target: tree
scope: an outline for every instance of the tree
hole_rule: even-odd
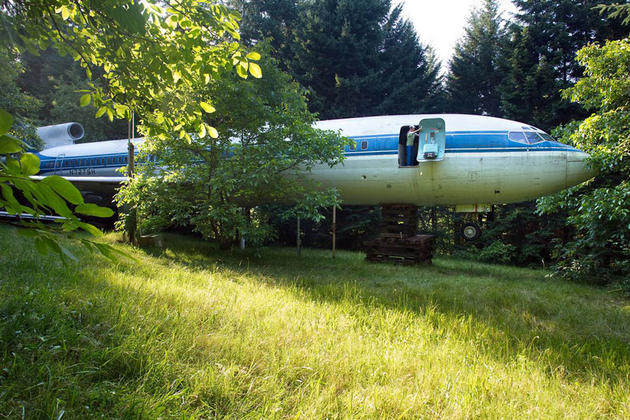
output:
[[[92,106],[82,107],[79,100],[85,90],[89,89],[90,82],[81,66],[68,55],[60,56],[55,49],[50,48],[36,55],[25,52],[20,55],[19,60],[24,65],[24,70],[17,79],[18,86],[26,93],[31,95],[43,104],[38,111],[30,114],[37,120],[38,125],[49,125],[72,121],[80,122],[85,129],[85,136],[80,142],[100,141],[110,139],[126,138],[127,132],[127,122],[119,120],[111,122],[105,118],[95,118],[95,110]],[[102,71],[96,71],[91,82],[104,87]]]
[[[230,0],[229,4],[241,13],[242,17],[240,24],[241,38],[247,45],[254,45],[262,41],[267,42],[275,59],[279,68],[290,73],[293,62],[294,38],[296,28],[299,24],[304,2],[300,0]]]
[[[226,248],[242,236],[253,246],[260,245],[273,234],[263,212],[257,207],[264,203],[296,203],[285,212],[285,217],[298,215],[303,218],[320,218],[319,208],[336,204],[335,191],[318,191],[301,175],[317,164],[333,165],[341,161],[344,142],[338,134],[312,129],[314,117],[308,110],[304,93],[298,85],[276,68],[271,60],[267,59],[262,63],[266,73],[263,79],[240,81],[227,71],[207,85],[196,87],[190,93],[202,88],[204,95],[213,97],[217,110],[207,122],[218,129],[217,138],[199,135],[186,142],[171,138],[150,138],[143,147],[143,151],[156,159],[158,163],[150,162],[140,168],[137,176],[119,194],[121,202],[137,209],[141,222],[140,228],[145,231],[173,224],[191,226],[206,238],[218,240]]]
[[[22,64],[18,59],[15,51],[7,47],[0,47],[0,90],[2,94],[0,97],[0,109],[3,109],[12,115],[13,123],[11,128],[8,132],[14,136],[23,140],[30,149],[40,149],[43,145],[43,143],[36,133],[34,125],[33,117],[39,110],[42,106],[41,101],[25,92],[21,90],[17,84],[17,81],[24,69]]]
[[[567,222],[576,229],[575,238],[557,250],[559,258],[558,271],[568,276],[583,279],[596,283],[608,282],[616,276],[630,276],[630,158],[630,68],[630,39],[608,41],[603,46],[592,44],[578,51],[577,61],[586,68],[586,74],[573,87],[564,91],[563,96],[595,112],[579,124],[570,125],[563,130],[564,140],[591,154],[589,163],[600,172],[594,180],[539,201],[539,210],[544,213],[550,213],[565,209],[569,215]]]
[[[180,91],[188,91],[190,86],[208,84],[217,73],[233,66],[241,77],[247,77],[248,71],[259,77],[260,68],[247,57],[238,44],[238,15],[223,5],[191,0],[167,1],[153,4],[131,0],[80,1],[58,0],[47,2],[14,2],[6,0],[0,4],[5,24],[4,37],[35,53],[52,45],[61,55],[68,54],[84,68],[89,79],[96,71],[103,71],[104,87],[93,83],[80,99],[83,105],[93,104],[97,108],[96,117],[106,115],[111,122],[115,118],[130,119],[132,112],[142,116],[141,127],[147,135],[164,136],[181,133],[183,138],[188,138],[188,132],[200,131],[204,115],[201,102],[210,103],[210,98],[196,97],[181,103],[173,114],[161,113],[164,98],[176,99]],[[207,135],[216,135],[216,130],[211,127],[204,127]]]
[[[327,0],[304,2],[299,13],[299,24],[295,27],[293,46],[294,54],[288,67],[292,75],[309,90],[309,108],[323,119],[375,115],[380,113],[409,112],[419,112],[435,109],[435,99],[439,90],[438,67],[430,50],[420,44],[410,24],[401,18],[401,7],[394,8],[390,13],[391,4],[389,0]]]
[[[498,7],[495,0],[486,0],[482,9],[473,11],[469,19],[465,34],[455,47],[455,52],[449,63],[449,71],[446,82],[448,99],[448,111],[453,112],[470,113],[475,114],[497,116],[501,116],[499,86],[502,80],[502,75],[499,64],[501,59],[500,55],[502,42],[504,37],[498,13]]]
[[[507,65],[501,70],[506,76],[501,87],[503,112],[506,117],[528,122],[547,130],[577,118],[582,118],[587,115],[583,108],[562,98],[559,91],[570,87],[583,73],[583,67],[573,60],[577,51],[591,42],[620,38],[626,35],[628,29],[619,22],[603,18],[595,8],[599,3],[610,4],[611,0],[514,0],[515,5],[521,10],[517,15],[517,23],[509,27],[509,39],[505,47],[502,61]]]
[[[380,69],[377,84],[379,90],[375,95],[366,113],[372,115],[407,114],[429,112],[438,112],[443,110],[441,79],[439,75],[440,65],[436,58],[434,51],[429,47],[422,45],[411,22],[402,18],[402,5],[398,5],[389,14],[382,28],[383,38],[379,51],[379,65]]]
[[[216,74],[234,68],[240,77],[246,78],[248,73],[261,78],[260,67],[252,62],[253,56],[244,54],[238,43],[237,15],[221,5],[193,0],[166,1],[155,4],[133,0],[78,1],[60,0],[45,2],[17,2],[1,0],[0,10],[3,25],[1,36],[3,40],[35,54],[52,46],[62,55],[68,54],[83,67],[90,80],[95,71],[103,71],[105,84],[101,87],[93,82],[80,98],[81,105],[93,104],[99,109],[95,115],[129,119],[133,111],[142,115],[142,129],[158,138],[165,138],[177,132],[180,138],[192,139],[187,132],[195,130],[201,137],[218,135],[216,129],[204,123],[204,114],[212,110],[209,97],[188,96],[182,101],[177,101],[180,93],[188,92],[191,86],[208,85]],[[6,134],[11,125],[9,115],[3,112],[0,142],[0,153],[7,157],[0,167],[3,199],[0,204],[13,214],[26,211],[36,216],[45,210],[51,210],[64,217],[63,228],[93,230],[91,226],[80,223],[66,202],[76,205],[75,211],[85,214],[105,215],[106,209],[83,203],[76,189],[59,177],[49,177],[37,184],[27,177],[39,171],[39,163],[37,157],[27,153],[20,156],[22,145],[18,139]],[[47,247],[65,254],[53,236],[39,224],[41,238],[48,238]],[[20,190],[31,205],[26,207],[13,197],[13,188]],[[164,100],[170,100],[167,106],[176,105],[168,114],[163,113]],[[95,244],[103,253],[105,248]]]
[[[76,214],[99,217],[110,217],[114,214],[111,209],[84,202],[80,193],[70,182],[59,176],[50,176],[41,181],[35,181],[29,177],[39,172],[40,162],[37,156],[31,153],[24,153],[24,143],[9,133],[13,120],[12,116],[0,108],[0,191],[0,206],[10,214],[19,216],[26,213],[34,217],[29,221],[18,219],[18,224],[29,229],[19,231],[24,235],[34,237],[36,249],[41,253],[55,252],[65,265],[70,260],[77,260],[74,256],[58,239],[53,233],[59,231],[67,234],[81,229],[95,236],[102,234],[97,228],[80,220]],[[112,259],[120,252],[108,245],[81,238],[81,243],[90,251],[97,251]],[[38,217],[51,214],[59,216],[55,221],[58,229],[45,226]]]

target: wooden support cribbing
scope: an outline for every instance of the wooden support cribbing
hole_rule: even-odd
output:
[[[418,217],[417,207],[413,205],[400,204],[382,205],[382,219],[379,237],[375,240],[363,242],[366,249],[366,259],[370,261],[383,262],[395,262],[405,264],[431,263],[434,244],[434,235],[417,235]]]

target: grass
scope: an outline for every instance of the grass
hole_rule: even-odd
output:
[[[77,249],[81,263],[66,269],[54,257],[37,255],[29,239],[18,236],[14,228],[0,227],[0,418],[308,418],[630,418],[630,303],[606,290],[545,278],[546,271],[480,264],[447,258],[435,258],[433,266],[407,267],[366,263],[360,253],[340,252],[334,261],[326,251],[305,250],[299,258],[292,249],[266,249],[259,258],[250,252],[221,253],[208,244],[175,236],[168,237],[165,251],[132,249],[118,244],[141,259],[139,263],[123,262],[115,264]]]

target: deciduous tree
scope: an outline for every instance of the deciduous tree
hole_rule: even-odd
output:
[[[569,214],[568,223],[576,229],[575,239],[558,250],[560,261],[558,268],[561,273],[597,283],[607,282],[615,276],[630,276],[630,39],[610,41],[601,46],[596,44],[585,47],[578,52],[578,62],[586,68],[586,74],[571,88],[564,91],[563,96],[595,112],[579,124],[571,125],[564,130],[563,140],[591,154],[589,162],[600,174],[592,181],[540,201],[540,210],[545,213],[566,209]]]
[[[265,216],[257,207],[262,204],[275,203],[294,204],[284,210],[285,215],[320,218],[319,209],[336,203],[335,191],[318,191],[301,175],[317,164],[333,165],[341,161],[344,142],[338,134],[312,129],[314,117],[308,110],[303,90],[290,77],[279,71],[268,58],[264,63],[265,78],[241,81],[228,71],[207,85],[200,87],[205,95],[213,98],[217,111],[209,115],[208,123],[217,129],[217,136],[191,135],[189,141],[182,141],[172,137],[158,137],[149,139],[142,149],[158,161],[145,164],[131,183],[120,192],[121,203],[137,208],[144,231],[174,224],[190,226],[207,238],[217,240],[226,247],[242,236],[252,245],[259,245],[273,235]]]

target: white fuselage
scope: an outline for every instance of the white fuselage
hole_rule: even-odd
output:
[[[448,114],[369,117],[323,121],[316,124],[318,128],[335,130],[355,141],[356,149],[346,148],[344,162],[331,168],[325,165],[316,166],[306,176],[326,187],[336,187],[345,205],[371,205],[389,203],[404,203],[422,205],[464,205],[506,203],[528,200],[558,191],[591,178],[595,174],[585,163],[586,153],[554,141],[540,130],[523,123],[490,117]],[[95,183],[121,182],[125,180],[116,169],[126,164],[127,140],[112,141],[56,147],[40,152],[41,175],[56,174],[67,177],[82,189],[102,190]],[[441,118],[445,124],[446,140],[440,160],[424,160],[420,155],[418,166],[399,166],[398,154],[399,134],[402,126],[417,124],[425,118]],[[520,141],[527,136],[540,140]],[[141,146],[142,140],[136,140],[136,145]]]

